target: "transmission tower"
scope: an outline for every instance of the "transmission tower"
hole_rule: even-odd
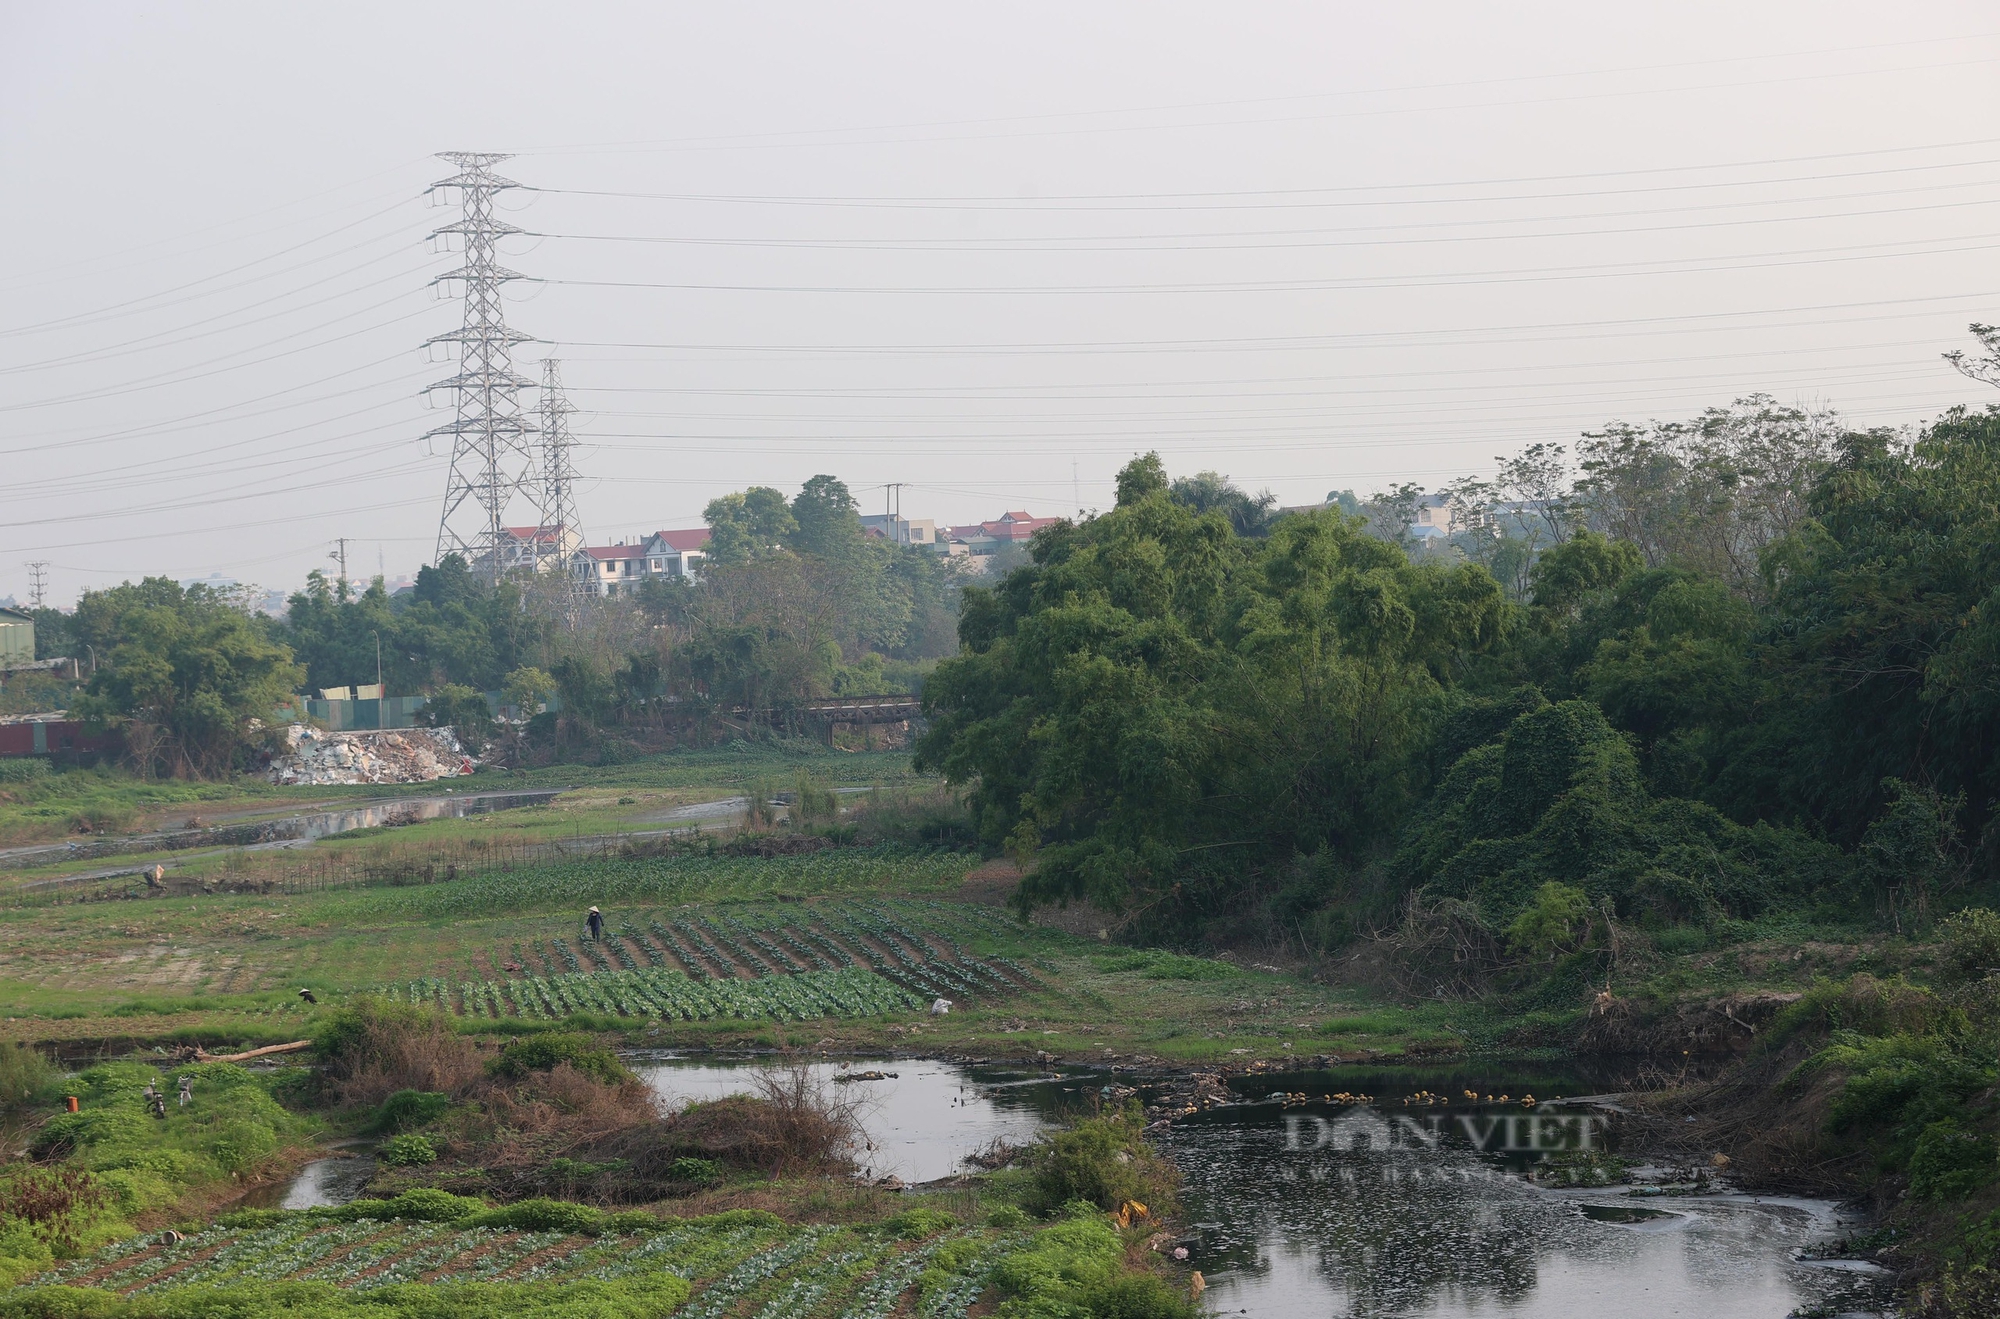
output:
[[[522,415],[518,392],[532,384],[512,369],[511,348],[532,337],[506,327],[500,293],[503,283],[523,277],[498,263],[497,240],[519,230],[494,216],[494,198],[500,191],[521,185],[492,173],[490,167],[509,156],[490,153],[446,152],[439,156],[459,168],[459,173],[432,186],[431,194],[454,188],[460,195],[462,218],[433,232],[432,240],[462,239],[464,260],[459,269],[435,277],[433,284],[464,283],[464,321],[458,330],[432,338],[426,345],[457,344],[460,372],[427,389],[455,391],[455,419],[428,432],[424,439],[450,436],[453,446],[436,547],[437,560],[455,552],[496,585],[506,566],[506,512],[517,495],[536,505],[541,492],[533,449],[534,423]]]
[[[29,570],[31,579],[30,590],[33,608],[42,609],[45,604],[47,573],[50,561],[44,560],[28,561],[26,565]]]
[[[580,548],[585,540],[576,507],[574,487],[577,475],[573,459],[573,442],[567,418],[576,410],[563,391],[559,361],[544,359],[540,401],[540,426],[542,450],[542,526],[553,538],[557,558],[556,570],[563,574],[571,607],[586,589],[584,581],[572,572],[568,559],[573,548]]]

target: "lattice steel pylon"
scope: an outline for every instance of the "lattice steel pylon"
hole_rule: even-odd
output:
[[[586,580],[573,570],[568,557],[584,545],[584,534],[575,501],[574,485],[577,478],[568,416],[575,411],[563,391],[559,360],[544,359],[539,409],[542,456],[542,526],[559,558],[554,570],[563,574],[570,614],[573,619],[580,600],[589,590]]]
[[[500,292],[504,283],[524,277],[498,264],[497,240],[519,230],[494,216],[494,196],[518,183],[491,173],[491,165],[510,157],[494,153],[446,152],[438,156],[458,167],[459,173],[432,186],[430,194],[455,188],[460,194],[462,218],[430,235],[434,241],[456,235],[463,241],[463,265],[432,280],[433,286],[458,281],[465,285],[462,327],[427,341],[426,347],[451,343],[459,346],[459,373],[428,387],[426,391],[455,390],[455,419],[426,433],[425,440],[450,436],[453,447],[437,540],[436,559],[456,552],[493,584],[510,566],[532,566],[539,537],[530,536],[525,559],[505,530],[509,507],[518,497],[535,506],[534,523],[542,525],[540,463],[534,449],[535,423],[520,412],[519,391],[532,385],[512,369],[511,348],[533,337],[506,327]]]

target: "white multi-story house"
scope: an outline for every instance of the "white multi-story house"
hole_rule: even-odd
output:
[[[664,530],[653,533],[645,542],[647,575],[691,579],[699,577],[699,566],[707,556],[706,547],[710,532],[704,527],[682,530]]]
[[[589,594],[608,597],[631,594],[643,580],[693,580],[699,577],[699,565],[706,559],[707,528],[660,531],[636,542],[578,549],[571,557],[571,572],[584,581]]]

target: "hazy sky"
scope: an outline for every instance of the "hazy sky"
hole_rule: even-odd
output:
[[[25,559],[49,559],[52,601],[151,572],[293,586],[346,535],[355,574],[412,572],[433,546],[446,459],[418,438],[445,418],[419,392],[452,370],[418,348],[460,318],[428,282],[455,262],[424,239],[456,213],[426,204],[441,149],[511,151],[507,219],[533,234],[508,240],[510,323],[536,337],[516,358],[524,375],[559,357],[579,413],[582,516],[595,542],[694,524],[716,494],[833,472],[873,511],[898,481],[905,513],[947,521],[1108,505],[1112,473],[1135,452],[1158,448],[1174,473],[1213,468],[1291,503],[1492,469],[1495,454],[1622,419],[1687,416],[1752,391],[1837,406],[1861,424],[1908,424],[1995,395],[1940,363],[1971,320],[2000,321],[2000,14],[1979,3],[1373,4],[367,4],[0,4],[0,595],[26,596]]]

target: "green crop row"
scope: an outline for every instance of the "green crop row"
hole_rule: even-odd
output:
[[[818,971],[753,979],[695,979],[681,972],[655,966],[638,969],[535,976],[463,984],[456,1004],[447,993],[418,995],[393,987],[384,991],[389,997],[432,1003],[474,1017],[518,1017],[554,1020],[578,1013],[672,1020],[730,1019],[796,1021],[826,1018],[853,1018],[908,1012],[923,1006],[919,996],[869,972],[858,970]]]
[[[385,1316],[406,1314],[397,1286],[479,1283],[574,1285],[589,1314],[588,1299],[657,1279],[661,1314],[677,1296],[693,1295],[675,1312],[679,1319],[717,1319],[733,1313],[754,1313],[762,1319],[884,1319],[892,1313],[962,1316],[990,1279],[996,1241],[986,1231],[955,1229],[915,1242],[894,1230],[821,1226],[787,1227],[768,1214],[740,1211],[702,1219],[657,1222],[650,1229],[587,1233],[556,1226],[538,1231],[430,1222],[330,1221],[316,1213],[257,1216],[277,1221],[197,1232],[175,1241],[151,1235],[122,1241],[34,1279],[26,1287],[47,1292],[38,1302],[19,1290],[13,1296],[38,1314],[113,1313],[107,1293],[166,1298],[180,1288],[200,1287],[244,1303],[231,1312],[256,1313],[274,1283],[320,1282],[343,1292],[370,1294]],[[423,1312],[443,1312],[443,1293]]]
[[[891,889],[906,891],[940,890],[955,887],[976,858],[957,853],[926,853],[886,848],[830,849],[801,856],[764,858],[695,856],[628,859],[579,859],[484,873],[433,884],[367,889],[329,896],[327,902],[353,905],[384,915],[423,919],[489,916],[510,911],[653,901],[854,893]]]

